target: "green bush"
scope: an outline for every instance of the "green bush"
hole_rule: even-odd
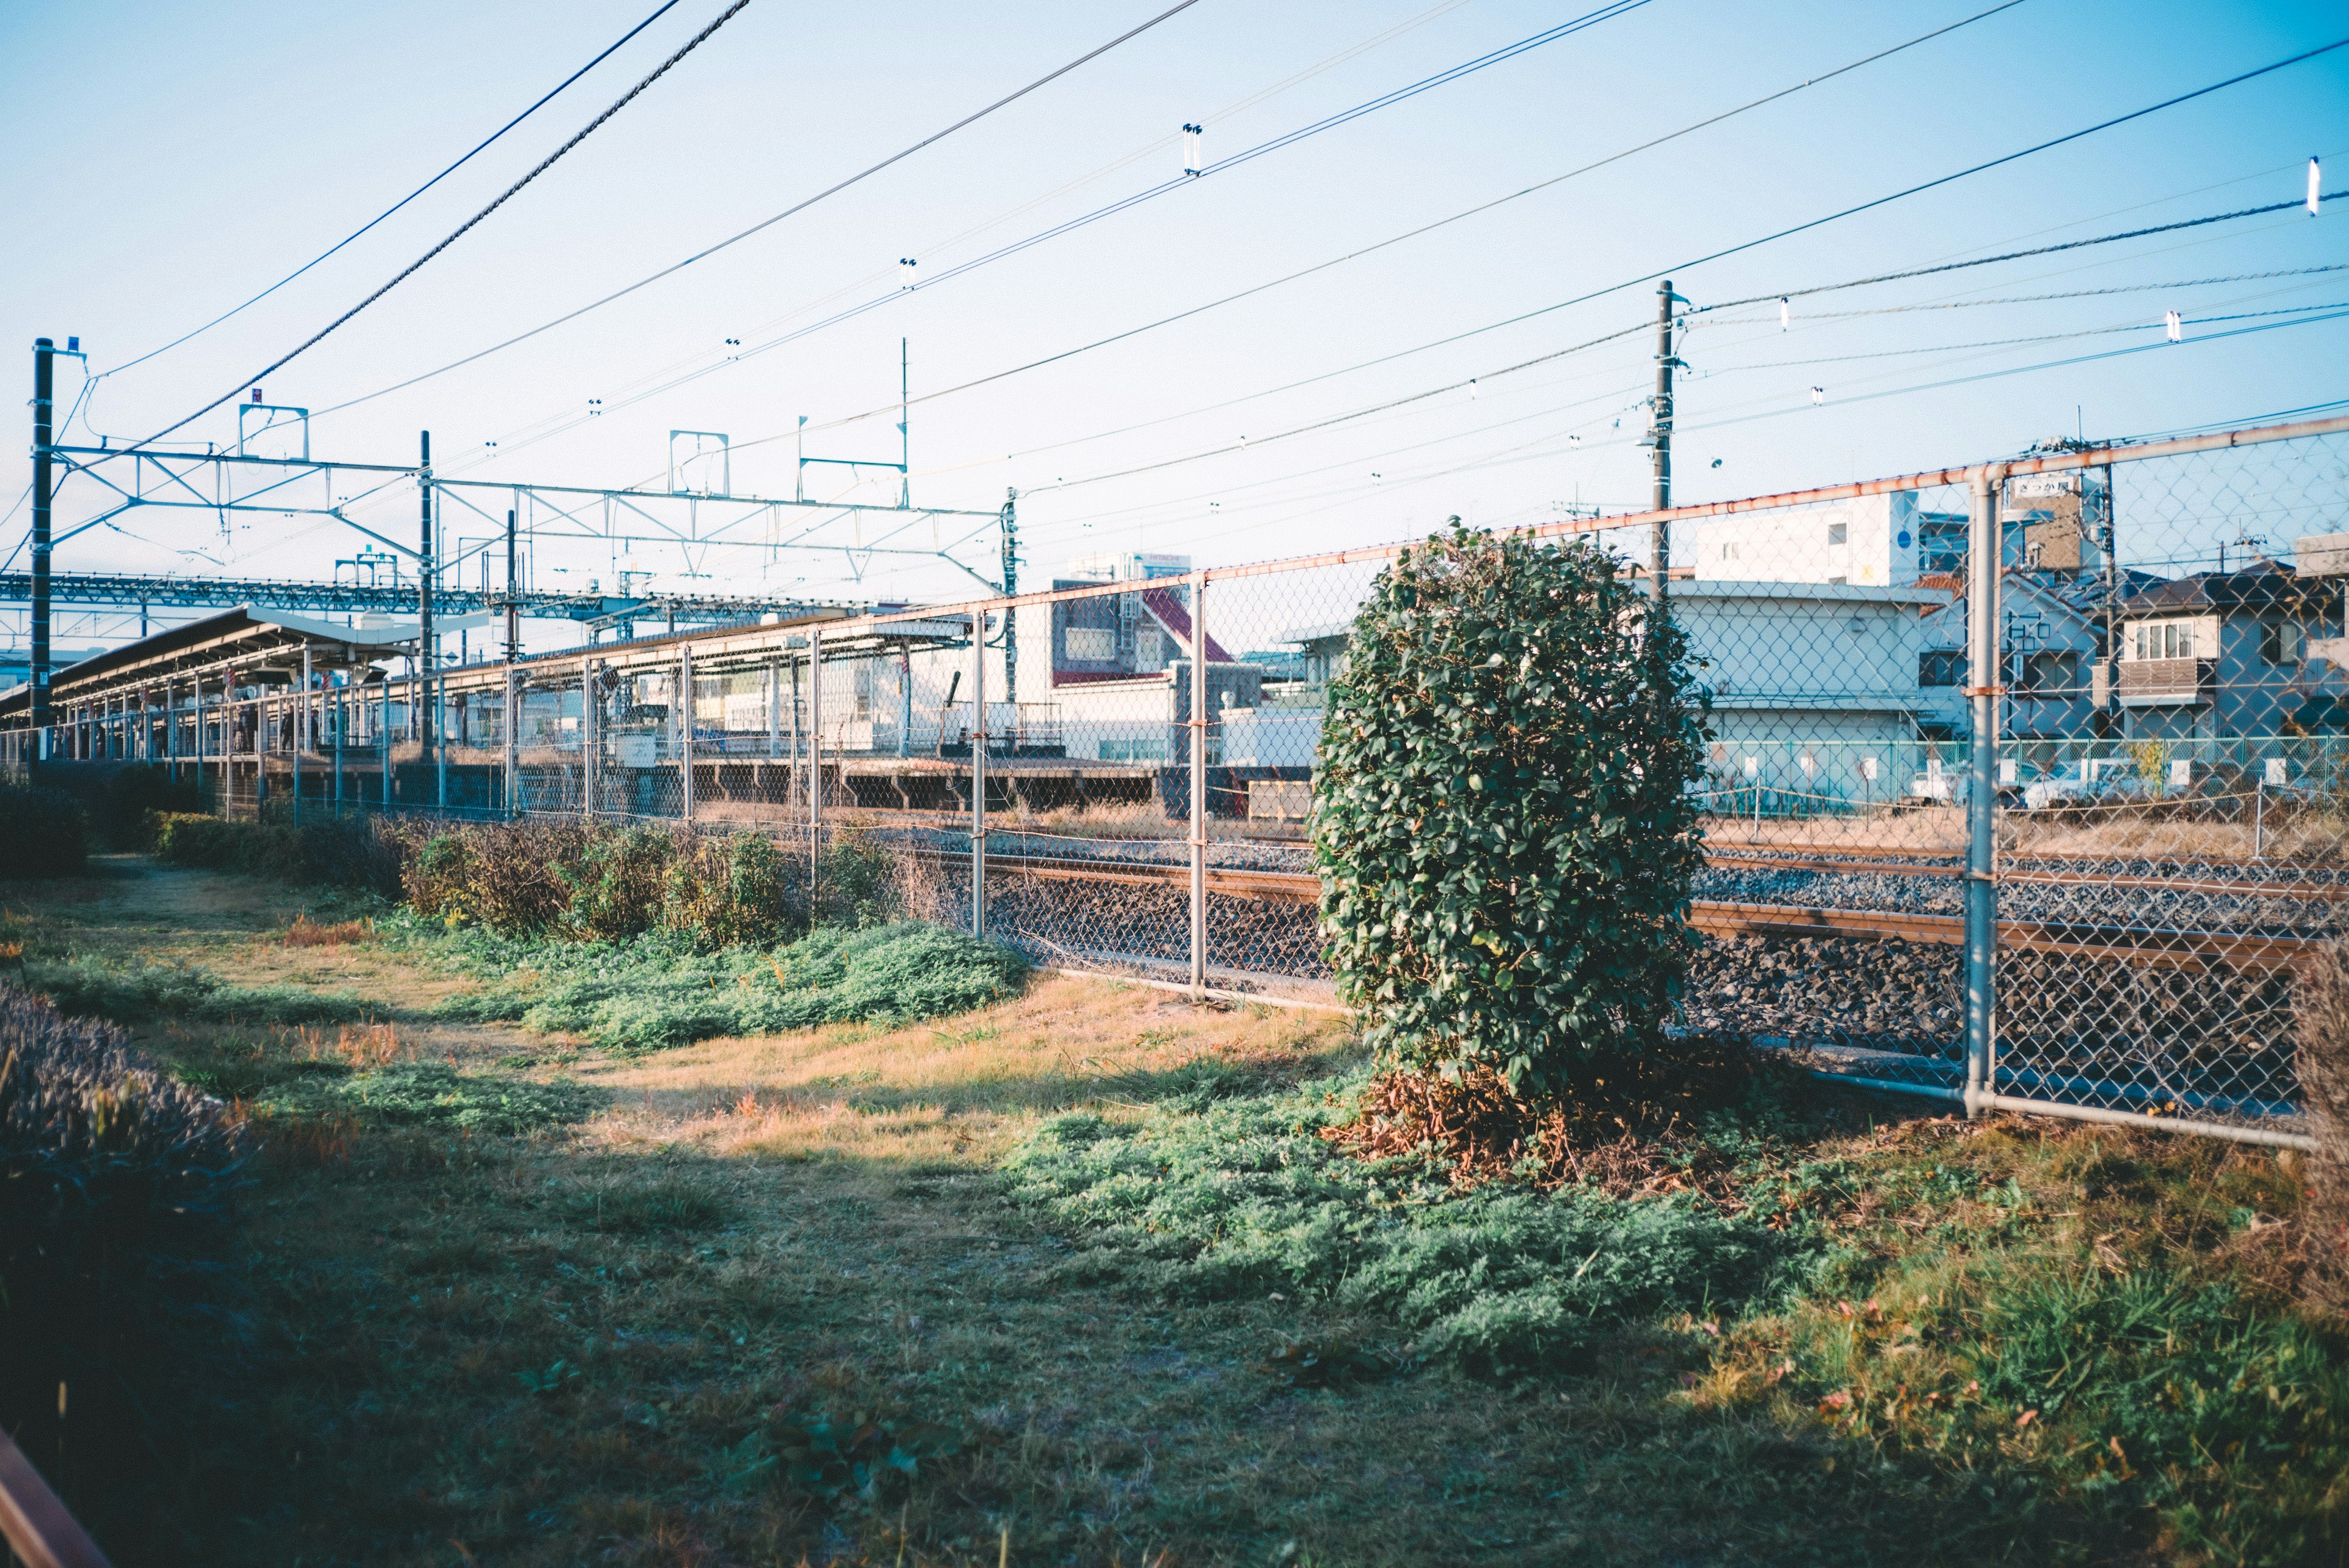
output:
[[[0,877],[25,878],[77,875],[85,868],[88,824],[84,809],[70,794],[54,788],[0,784]]]
[[[1380,577],[1352,628],[1348,670],[1329,691],[1313,823],[1323,926],[1343,994],[1362,1010],[1367,1039],[1395,1064],[1451,1078],[1478,1070],[1497,1074],[1516,1095],[1538,1097],[1585,1087],[1659,1039],[1696,940],[1684,920],[1701,854],[1692,786],[1701,775],[1702,735],[1676,627],[1648,627],[1650,605],[1618,559],[1587,539],[1552,545],[1455,529],[1402,555]]]
[[[205,810],[204,798],[191,778],[174,782],[166,767],[150,764],[132,764],[119,768],[109,775],[98,791],[92,815],[105,839],[118,849],[144,850],[151,847],[151,818],[158,813],[196,813]]]
[[[388,896],[398,891],[401,846],[395,831],[373,817],[315,813],[297,826],[287,808],[274,807],[258,822],[180,813],[154,813],[150,819],[148,836],[157,857],[168,864],[242,873],[302,885],[349,887]]]
[[[592,832],[582,845],[577,862],[556,867],[570,893],[561,923],[573,936],[594,940],[620,940],[638,935],[660,923],[665,897],[666,870],[674,846],[669,834],[643,826]]]
[[[585,941],[624,941],[657,929],[684,933],[704,947],[764,946],[811,928],[804,862],[762,834],[636,825],[522,822],[434,826],[403,830],[402,896],[416,913],[456,926],[478,924],[506,936],[557,935]],[[823,914],[835,923],[867,925],[888,919],[891,860],[862,835],[843,834],[826,851],[822,877]]]
[[[1599,1343],[1631,1323],[1671,1311],[1731,1308],[1784,1282],[1814,1244],[1749,1217],[1719,1215],[1692,1199],[1621,1199],[1573,1184],[1547,1193],[1496,1183],[1462,1193],[1424,1163],[1353,1159],[1318,1134],[1355,1116],[1361,1075],[1278,1094],[1215,1097],[1224,1086],[1211,1082],[1129,1127],[1081,1113],[1047,1122],[1006,1161],[1015,1195],[1084,1241],[1067,1268],[1073,1279],[1119,1281],[1141,1294],[1256,1300],[1273,1291],[1392,1322],[1416,1356],[1487,1376],[1586,1364]]]

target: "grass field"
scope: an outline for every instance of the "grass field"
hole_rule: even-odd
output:
[[[253,1106],[266,1141],[246,1196],[238,1321],[188,1354],[189,1382],[157,1403],[201,1424],[203,1458],[157,1481],[142,1539],[117,1561],[286,1564],[1276,1563],[2342,1563],[2349,1538],[2349,1386],[2341,1338],[2290,1306],[2300,1186],[2291,1159],[2225,1145],[2013,1120],[1980,1126],[1789,1088],[1715,1128],[1720,1173],[1680,1197],[1453,1195],[1422,1171],[1360,1166],[1311,1135],[1361,1064],[1342,1023],[1320,1014],[1218,1009],[1106,981],[1040,978],[1016,999],[921,1025],[859,1023],[633,1054],[456,1015],[485,982],[475,961],[363,905],[120,857],[82,878],[0,889],[36,973],[154,1000],[137,1037],[182,1075]],[[1558,1300],[1580,1316],[1519,1355],[1454,1354],[1481,1290],[1566,1289],[1541,1260],[1554,1235],[1602,1236]],[[1623,1258],[1718,1233],[1752,1249],[1753,1263],[1586,1290]]]

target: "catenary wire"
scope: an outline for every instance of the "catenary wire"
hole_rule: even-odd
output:
[[[675,67],[750,4],[750,0],[737,0],[627,92],[471,218],[378,289],[302,343],[259,371],[240,380],[235,388],[118,455],[139,451],[238,396],[243,387],[260,381],[295,358],[375,303],[440,254],[523,189]]]
[[[1436,5],[1210,112],[1206,122],[1220,124],[1465,5],[1470,0],[1442,0]],[[923,257],[943,252],[1129,166],[1180,140],[1179,133],[1160,137],[1038,195],[1025,199],[950,235],[916,246],[913,254]],[[573,402],[560,410],[499,434],[491,452],[456,464],[453,472],[468,472],[586,422]],[[770,331],[902,270],[894,265],[860,275],[819,296],[758,323],[743,335],[746,338]],[[704,364],[711,351],[700,349],[671,360],[613,389],[618,398],[606,400],[607,409],[616,410],[641,400],[633,395],[693,367],[714,371],[724,363]]]
[[[234,317],[312,270],[405,208],[535,113],[678,5],[680,0],[666,0],[656,10],[555,87],[491,135],[400,200],[316,257],[239,305],[164,345],[99,374],[98,379],[121,373],[186,343]]]
[[[440,368],[319,410],[320,418],[420,383],[495,354],[597,310],[730,247],[879,172],[1028,95],[1196,4],[1198,0],[1179,0],[1174,5],[1124,33],[931,135],[729,237],[558,317]]]
[[[1615,0],[1601,9],[1423,80],[1201,169],[1202,178],[1260,154],[1276,144],[1285,145],[1520,54],[1531,48],[1651,3],[1647,0]],[[406,389],[495,354],[585,316],[752,235],[832,192],[826,192],[654,274],[533,328],[431,370],[321,410],[316,417],[330,415]],[[906,294],[935,286],[947,279],[1195,182],[1187,174],[1155,185],[945,271],[941,275],[854,306],[799,329],[754,351],[763,352],[896,301]],[[902,152],[864,172],[870,174],[906,155]],[[680,381],[650,389],[644,397],[669,389]],[[861,173],[834,191],[864,177]],[[745,354],[731,357],[735,361],[752,356]]]
[[[2020,5],[2024,0],[2005,3],[1569,171],[1346,254],[1185,310],[965,383],[950,390],[960,391],[1033,370],[1166,327],[1349,263],[1533,194],[1870,65]],[[728,363],[749,359],[893,302],[905,293],[930,287],[1188,183],[1180,180],[1164,183],[922,280],[913,288],[868,301],[731,357]],[[1278,138],[1206,168],[1202,176],[1217,172],[1420,91],[1619,13],[1612,11],[1592,15],[1310,126]],[[722,364],[700,368],[613,406],[621,407],[666,392],[724,368]],[[564,428],[574,428],[585,420],[574,416]]]

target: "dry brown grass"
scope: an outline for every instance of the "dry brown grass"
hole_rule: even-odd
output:
[[[283,939],[284,945],[295,948],[337,947],[370,941],[376,939],[373,920],[354,919],[327,923],[315,921],[305,911],[298,914],[285,930]]]

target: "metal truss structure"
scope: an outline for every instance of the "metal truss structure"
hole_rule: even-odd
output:
[[[416,465],[347,462],[311,457],[305,410],[263,407],[264,434],[300,431],[300,457],[253,453],[241,425],[238,451],[200,452],[66,444],[54,439],[52,400],[54,343],[43,337],[35,346],[32,573],[0,578],[0,598],[31,603],[34,706],[47,716],[50,606],[60,587],[50,567],[55,547],[141,508],[212,514],[223,523],[235,514],[331,518],[411,565],[421,590],[319,584],[249,595],[223,581],[209,599],[181,579],[90,577],[67,587],[78,602],[135,605],[257,602],[293,609],[417,608],[428,628],[435,601],[561,617],[628,633],[636,620],[665,614],[671,625],[814,607],[803,600],[775,601],[758,596],[677,597],[600,595],[528,595],[513,566],[514,538],[599,543],[612,549],[646,544],[675,550],[689,576],[747,556],[771,565],[786,552],[839,556],[850,582],[862,582],[878,557],[944,562],[991,593],[1015,589],[1013,502],[990,512],[915,506],[904,483],[893,505],[751,495],[684,488],[670,491],[469,480],[435,473],[426,435]],[[420,530],[411,545],[353,515],[359,504],[411,486],[419,493]],[[466,591],[457,575],[466,561],[502,540],[509,555],[505,591]],[[989,530],[1000,532],[1004,577],[991,580],[956,555]],[[52,522],[57,496],[75,485],[96,492],[94,512],[58,532]],[[465,512],[488,524],[487,537],[448,545]]]
[[[420,592],[413,581],[402,584],[125,574],[58,574],[50,578],[50,595],[58,603],[152,608],[213,608],[243,605],[315,613],[381,613],[416,615]],[[799,597],[700,595],[655,596],[527,590],[512,596],[525,617],[604,625],[668,618],[681,625],[712,625],[747,620],[772,612],[792,618],[846,606]],[[434,597],[443,610],[460,613],[502,608],[508,597],[495,591],[442,586]],[[31,597],[32,577],[28,572],[0,573],[0,603],[24,602]]]

